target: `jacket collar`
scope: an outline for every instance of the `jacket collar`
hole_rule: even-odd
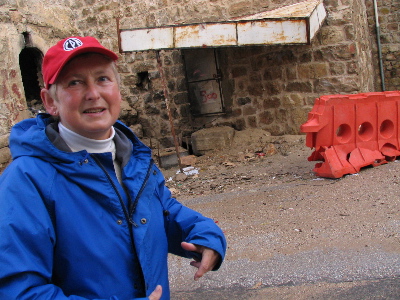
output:
[[[114,140],[116,148],[116,156],[117,160],[121,163],[121,167],[124,167],[128,162],[132,153],[133,145],[140,146],[139,142],[136,137],[126,126],[119,122],[114,125],[115,133]],[[46,126],[46,134],[55,147],[62,151],[67,152],[73,152],[61,137],[58,130],[58,122],[56,121],[51,123]]]

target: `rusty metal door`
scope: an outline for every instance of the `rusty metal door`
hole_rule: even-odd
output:
[[[185,64],[186,76],[188,85],[189,97],[191,105],[191,110],[194,115],[202,115],[222,113],[223,111],[223,101],[220,82],[221,80],[221,73],[218,67],[218,62],[215,49],[211,48],[205,48],[207,49],[183,50]]]

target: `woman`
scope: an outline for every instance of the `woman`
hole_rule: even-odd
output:
[[[48,113],[16,124],[10,133],[10,145],[13,161],[0,178],[0,228],[2,237],[0,241],[0,299],[125,299],[169,299],[167,260],[168,252],[181,256],[196,258],[191,264],[198,268],[194,279],[200,278],[208,271],[218,269],[226,252],[226,243],[223,233],[213,221],[184,206],[174,199],[165,184],[163,176],[153,162],[150,149],[140,142],[128,127],[117,120],[120,110],[121,99],[118,74],[115,65],[118,55],[100,45],[93,37],[70,37],[59,42],[48,51],[44,57],[42,71],[46,87],[41,91],[42,99]]]

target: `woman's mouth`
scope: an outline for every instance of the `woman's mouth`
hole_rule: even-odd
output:
[[[92,109],[88,109],[83,112],[84,113],[90,114],[93,113],[99,113],[104,111],[106,109],[104,108],[90,108]]]

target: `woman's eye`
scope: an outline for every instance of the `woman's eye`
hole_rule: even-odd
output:
[[[106,76],[101,76],[99,79],[99,81],[106,82],[104,81],[109,81],[108,77]]]
[[[69,86],[74,86],[78,85],[80,81],[78,80],[73,80],[69,82]]]

